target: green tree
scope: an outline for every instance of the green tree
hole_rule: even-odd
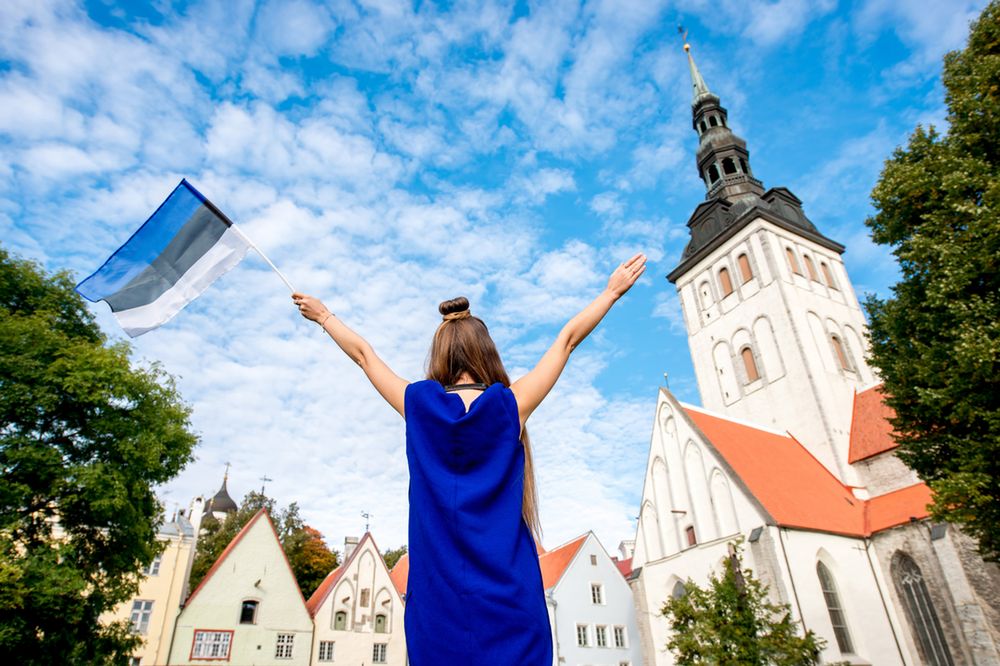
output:
[[[401,558],[401,557],[407,553],[407,546],[405,544],[396,549],[390,550],[383,553],[383,559],[387,568],[391,570]]]
[[[932,128],[917,127],[905,148],[897,149],[886,164],[872,197],[877,213],[867,221],[875,242],[889,246],[899,262],[901,277],[888,300],[869,296],[865,305],[870,319],[871,361],[884,378],[888,404],[894,409],[899,455],[934,490],[933,518],[958,523],[978,539],[982,556],[993,561],[1000,559],[1000,2],[990,3],[973,25],[966,49],[945,55],[943,75],[950,128],[943,137]]]
[[[819,663],[819,655],[826,643],[811,631],[801,636],[788,606],[774,604],[767,600],[767,589],[747,570],[743,569],[739,549],[735,547],[721,574],[711,573],[706,589],[689,580],[684,583],[684,594],[670,598],[660,611],[670,622],[672,633],[666,647],[673,652],[680,666],[735,664],[742,666],[807,666]]]
[[[198,541],[190,579],[190,587],[193,591],[227,546],[260,509],[266,509],[274,524],[281,543],[303,595],[308,597],[330,571],[338,565],[339,558],[337,553],[327,548],[321,533],[303,523],[297,503],[293,502],[287,508],[278,509],[275,500],[257,491],[251,491],[243,499],[237,511],[227,515],[221,522],[209,517],[202,521],[202,531]]]
[[[152,488],[173,478],[190,460],[196,437],[189,431],[189,409],[181,402],[171,378],[158,366],[140,367],[130,361],[130,349],[126,343],[109,344],[64,272],[52,275],[0,248],[0,544],[0,662],[24,665],[66,663],[85,665],[123,663],[139,641],[124,623],[101,625],[98,616],[131,598],[138,589],[138,573],[162,549],[155,536],[164,514]]]

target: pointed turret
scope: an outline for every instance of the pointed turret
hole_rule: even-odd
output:
[[[224,475],[222,485],[218,492],[210,499],[206,507],[206,514],[220,520],[224,518],[226,514],[233,513],[238,510],[238,506],[229,494],[227,489],[228,473],[228,464],[227,471]]]
[[[693,88],[693,100],[692,105],[696,105],[703,96],[708,96],[712,94],[699,71],[690,52],[690,45],[685,42],[684,49],[687,55]]]

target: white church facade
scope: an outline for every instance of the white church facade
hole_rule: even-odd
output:
[[[796,620],[826,640],[823,661],[859,664],[1000,664],[1000,571],[977,556],[973,542],[954,527],[928,521],[929,489],[897,459],[877,376],[865,361],[865,320],[841,258],[844,247],[821,234],[805,214],[799,200],[786,188],[765,189],[753,174],[745,141],[730,131],[726,112],[688,54],[694,91],[693,126],[698,135],[697,166],[708,192],[687,223],[692,237],[677,267],[668,276],[678,289],[703,407],[682,404],[666,387],[658,395],[630,576],[646,665],[674,663],[667,649],[669,627],[659,610],[686,578],[701,583],[725,559],[729,542],[743,538],[746,566],[768,585],[773,600],[789,605]]]

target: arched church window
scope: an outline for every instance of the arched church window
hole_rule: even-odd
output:
[[[831,572],[822,562],[818,562],[816,569],[839,649],[842,654],[852,654],[854,650],[847,624],[846,619]]]
[[[832,273],[829,267],[826,262],[821,262],[821,269],[825,278],[827,286],[833,289],[837,290],[836,282],[834,281]]]
[[[747,254],[743,253],[738,256],[737,261],[740,271],[743,285],[748,282],[753,278],[753,274]]]
[[[708,281],[701,282],[700,289],[699,289],[702,307],[704,309],[709,308],[713,302],[711,291]]]
[[[833,346],[841,369],[844,370],[851,370],[843,342],[837,335],[831,334],[830,339]]]
[[[685,596],[686,592],[684,585],[681,581],[677,581],[673,587],[671,594],[672,598],[679,599]]]
[[[720,176],[718,168],[716,164],[710,165],[708,170],[710,182],[713,183],[717,182],[719,180]]]
[[[724,298],[733,293],[733,285],[727,268],[723,267],[718,272],[720,287]]]
[[[697,544],[697,540],[694,525],[690,525],[686,527],[685,531],[688,547],[693,546]]]
[[[344,611],[336,611],[334,618],[334,630],[346,630],[347,626],[347,613]]]
[[[744,158],[740,157],[742,158],[739,158],[739,162],[742,169],[743,173],[749,174],[750,172],[748,165]]]
[[[742,349],[740,353],[745,369],[748,384],[758,380],[760,377],[756,362],[751,348],[748,346]]]
[[[891,573],[897,592],[902,600],[911,627],[916,635],[925,663],[935,666],[953,666],[953,661],[931,598],[919,567],[908,554],[898,552],[894,557],[891,564]]]
[[[387,619],[386,615],[382,614],[375,615],[374,629],[375,633],[387,633]]]
[[[700,127],[701,133],[703,133],[707,131],[707,127],[705,121],[703,120],[701,121],[700,122]]]
[[[732,157],[727,157],[722,161],[723,167],[723,172],[728,175],[729,174],[736,174],[737,172],[735,162]]]
[[[711,127],[717,127],[718,125],[718,121],[716,117],[715,116],[711,116],[710,118],[709,116],[709,122]]]
[[[794,252],[790,247],[786,247],[786,254],[788,261],[790,267],[793,273],[798,275],[802,275],[801,270]]]
[[[809,255],[804,255],[804,259],[806,266],[810,279],[814,281],[819,282],[819,278],[816,270],[815,265],[812,259]]]

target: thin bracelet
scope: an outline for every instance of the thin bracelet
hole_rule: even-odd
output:
[[[318,322],[321,327],[324,327],[326,321],[332,316],[333,316],[331,312],[328,311],[326,316],[321,320],[323,321]]]

